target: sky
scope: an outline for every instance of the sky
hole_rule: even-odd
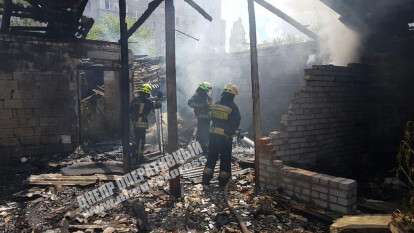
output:
[[[334,20],[338,18],[338,15],[318,0],[267,0],[269,3],[278,8],[304,25],[311,25],[320,24],[319,19],[328,17]],[[256,3],[255,5],[256,13],[256,19],[258,43],[261,43],[265,41],[271,41],[276,37],[288,35],[292,35],[306,39],[308,39],[294,28],[273,14]],[[226,47],[228,47],[228,40],[233,23],[239,18],[241,18],[248,36],[248,21],[247,0],[222,0],[222,17],[226,22],[226,34],[227,40]]]

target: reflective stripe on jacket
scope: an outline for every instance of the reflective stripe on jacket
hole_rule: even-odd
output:
[[[226,101],[228,102],[219,102],[215,104],[210,107],[210,116],[212,121],[210,133],[230,137],[232,137],[239,126],[241,117],[239,110],[237,106],[234,102]]]

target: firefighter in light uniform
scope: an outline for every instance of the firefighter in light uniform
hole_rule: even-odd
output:
[[[138,97],[134,98],[130,106],[131,119],[132,119],[135,137],[135,145],[134,149],[135,151],[136,157],[132,159],[132,164],[137,164],[141,163],[144,159],[143,155],[144,151],[146,132],[148,128],[148,116],[155,108],[159,108],[161,106],[160,102],[151,100],[151,95],[152,89],[151,85],[147,84],[141,84],[138,89]]]
[[[210,134],[209,151],[206,166],[203,173],[203,184],[208,185],[213,176],[214,168],[218,159],[220,158],[220,171],[218,179],[220,187],[224,187],[231,178],[231,167],[232,145],[232,140],[234,135],[239,127],[241,118],[238,107],[234,102],[234,98],[238,93],[238,88],[232,84],[225,85],[225,87],[220,100],[216,104],[212,105],[210,111],[211,122]]]
[[[209,95],[209,93],[212,88],[211,84],[207,82],[202,82],[199,86],[196,91],[196,93],[192,96],[188,102],[189,106],[194,109],[194,112],[197,119],[197,140],[200,144],[204,153],[207,154],[208,150],[209,133],[210,121],[209,112],[209,108],[212,103],[212,99]]]

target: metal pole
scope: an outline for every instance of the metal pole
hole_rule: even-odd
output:
[[[259,176],[260,176],[258,151],[259,141],[261,134],[261,123],[260,92],[259,83],[258,60],[257,49],[256,26],[255,17],[254,0],[248,0],[249,24],[250,43],[251,63],[251,75],[253,107],[253,124],[254,130],[255,152],[255,177],[256,191],[260,190]]]
[[[127,173],[130,169],[130,158],[129,141],[130,137],[129,130],[130,130],[129,125],[130,121],[129,112],[129,94],[130,96],[129,87],[129,69],[128,46],[127,26],[126,21],[126,0],[119,0],[119,6],[120,28],[120,32],[121,36],[120,40],[121,52],[121,67],[120,88],[121,110],[121,120],[123,155],[124,169]]]
[[[167,103],[168,125],[168,133],[167,152],[171,153],[175,152],[178,148],[178,140],[177,109],[177,101],[176,78],[176,68],[175,45],[175,17],[174,0],[165,0],[165,29],[166,37],[165,35],[166,45],[166,73],[167,95]],[[170,193],[173,197],[177,198],[181,197],[181,193],[180,176],[170,180],[169,185],[170,189]],[[173,170],[177,168],[172,168]]]

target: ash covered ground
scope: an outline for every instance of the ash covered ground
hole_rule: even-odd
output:
[[[68,232],[141,232],[145,230],[151,232],[240,232],[240,222],[252,232],[313,232],[318,233],[329,232],[328,227],[329,223],[305,215],[301,215],[290,206],[290,201],[275,195],[255,194],[254,185],[254,171],[250,168],[241,168],[238,162],[234,161],[232,181],[228,187],[228,193],[219,189],[216,179],[206,188],[200,184],[202,167],[194,169],[183,175],[181,181],[183,188],[183,194],[180,200],[173,202],[169,196],[167,183],[158,183],[148,192],[137,195],[111,210],[89,216],[82,213],[78,207],[76,197],[99,186],[102,182],[97,183],[83,187],[79,186],[68,186],[15,184],[20,190],[11,195],[2,195],[0,202],[0,232],[45,232],[49,233]],[[121,161],[120,149],[107,152],[100,151],[75,153],[64,159],[49,163],[49,167],[27,169],[35,174],[50,173],[56,172],[62,167],[82,161]],[[235,150],[241,156],[244,150]],[[148,182],[156,182],[153,178]]]

